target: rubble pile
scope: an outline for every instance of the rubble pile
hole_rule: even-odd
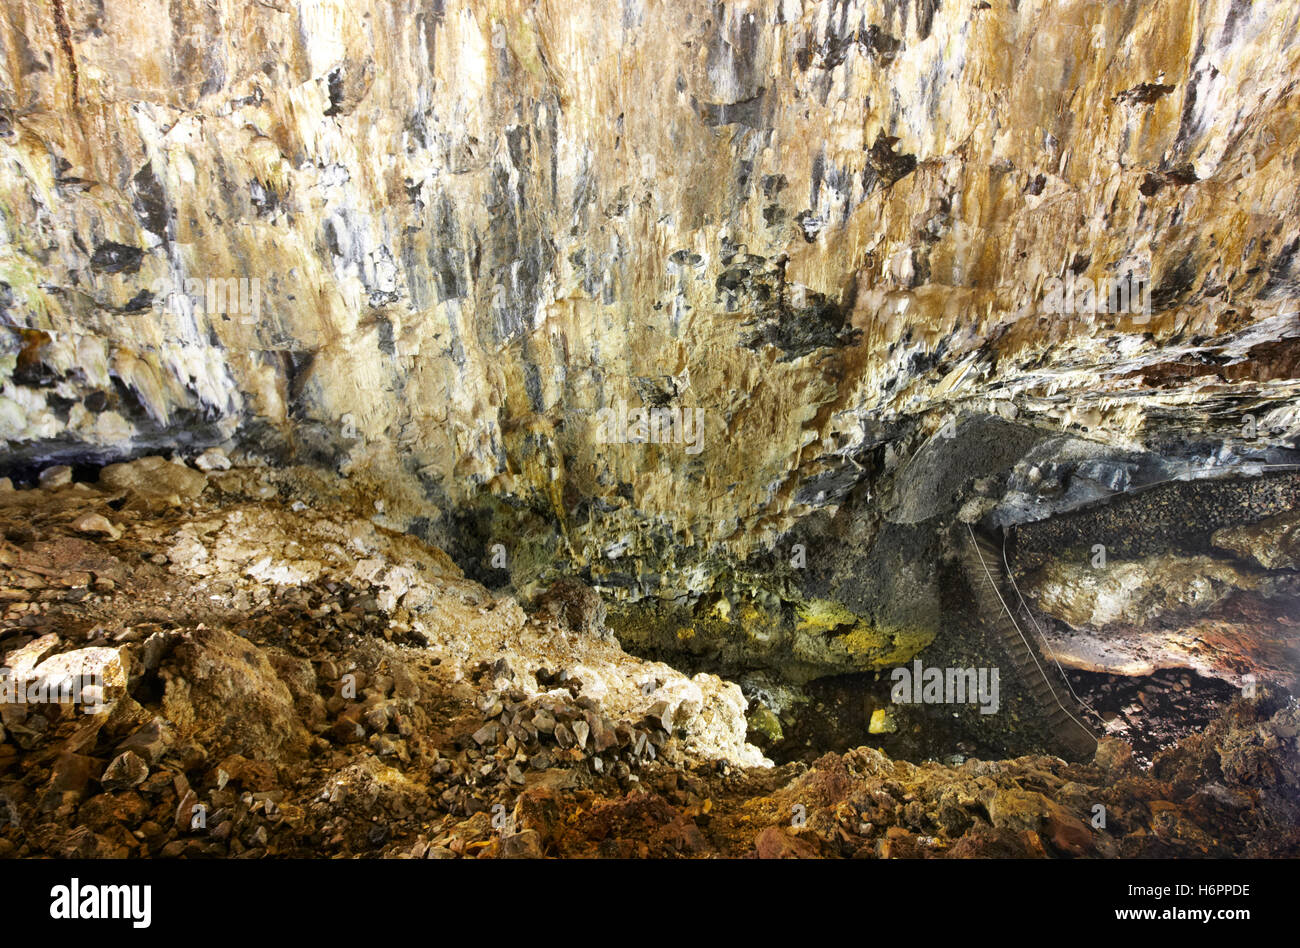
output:
[[[1265,688],[1141,769],[1126,744],[1105,739],[1095,761],[1076,765],[1045,756],[951,764],[903,762],[866,747],[776,768],[746,741],[746,702],[737,685],[628,655],[605,627],[599,595],[572,579],[542,595],[532,612],[470,580],[440,550],[380,526],[365,498],[321,472],[218,463],[209,453],[202,470],[156,457],[104,468],[92,484],[57,471],[27,491],[0,484],[0,650],[7,673],[0,717],[0,856],[173,857],[911,856],[1295,855],[1300,852],[1300,714],[1293,701]]]

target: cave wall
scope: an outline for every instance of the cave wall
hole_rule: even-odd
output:
[[[1297,428],[1296,188],[1300,11],[1290,5],[1222,0],[1150,2],[583,2],[103,2],[91,5],[13,0],[0,13],[0,430],[10,462],[82,459],[215,444],[327,464],[375,486],[384,523],[433,536],[484,579],[493,542],[508,548],[507,572],[521,586],[554,568],[584,571],[617,595],[679,602],[720,575],[718,564],[759,554],[814,511],[831,516],[867,471],[888,470],[952,416],[980,414],[1122,450],[1256,455],[1287,443]],[[1131,275],[1151,288],[1149,315],[1044,313],[1053,279]],[[703,425],[695,444],[602,444],[597,412],[622,403],[684,410]]]

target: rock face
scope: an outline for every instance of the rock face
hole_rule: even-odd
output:
[[[1300,588],[1288,557],[1299,478],[1291,471],[1242,480],[1173,482],[1017,528],[1009,561],[1020,577],[1018,588],[1048,616],[1045,632],[1059,660],[1083,669],[1142,676],[1162,667],[1187,667],[1238,685],[1265,677],[1288,688],[1295,687],[1300,666]]]
[[[606,608],[599,594],[579,581],[566,577],[554,582],[539,599],[538,614],[555,620],[575,632],[598,635],[603,633],[607,613]]]
[[[1287,569],[1294,570],[1300,567],[1300,512],[1290,511],[1266,519],[1255,524],[1225,528],[1215,533],[1213,539],[1215,545],[1267,569]]]
[[[1261,450],[1295,432],[1296,148],[1290,87],[1297,27],[1284,6],[1219,0],[1160,0],[1130,11],[1092,2],[950,3],[521,3],[130,4],[113,1],[90,8],[11,2],[0,22],[8,86],[0,95],[0,192],[5,229],[0,431],[15,458],[81,457],[232,440],[261,452],[335,464],[382,485],[389,517],[438,540],[463,564],[487,563],[491,543],[511,544],[510,574],[522,588],[558,561],[624,597],[706,589],[719,570],[701,557],[761,551],[810,510],[835,508],[879,446],[962,408],[1135,447],[1191,425],[1232,450]],[[1150,313],[1118,314],[1097,282],[1134,276],[1150,295]],[[701,556],[664,553],[666,530]]]
[[[442,650],[443,662],[498,696],[461,736],[482,756],[515,742],[495,777],[508,782],[591,745],[612,770],[630,745],[758,764],[745,716],[771,741],[802,739],[789,689],[842,674],[862,683],[908,661],[963,668],[1006,658],[969,616],[977,576],[963,567],[963,544],[1002,533],[1007,590],[1067,667],[1130,674],[1179,665],[1234,683],[1292,684],[1300,642],[1293,508],[1300,492],[1300,256],[1296,88],[1300,26],[1285,4],[1159,0],[1132,7],[1084,0],[643,2],[128,2],[80,5],[12,0],[0,19],[0,503],[5,511],[0,600],[37,631],[47,602],[109,604],[126,588],[183,591],[189,613],[151,599],[130,701],[113,704],[112,746],[67,746],[59,781],[37,788],[55,813],[79,802],[96,773],[127,793],[164,740],[197,779],[196,750],[241,760],[310,758],[318,740],[375,751],[340,780],[406,808],[418,796],[399,771],[414,710],[374,683],[344,701],[337,639],[309,657],[269,630],[247,645],[233,617],[269,613],[273,591],[330,634]],[[891,709],[846,689],[857,727],[900,740],[919,729],[925,709]],[[996,804],[1017,840],[1039,819],[1066,851],[1081,845],[1066,817],[1014,796]],[[687,849],[694,833],[656,802],[639,801],[600,819],[664,819]],[[81,627],[44,660],[124,645]],[[1007,721],[1029,721],[1025,682],[1007,678]],[[232,818],[220,843],[262,848],[253,829]],[[533,855],[553,838],[524,826],[509,851]],[[270,778],[237,762],[216,769],[250,789]],[[197,787],[160,795],[180,825]],[[808,851],[765,829],[761,854]],[[41,740],[23,718],[14,740]]]

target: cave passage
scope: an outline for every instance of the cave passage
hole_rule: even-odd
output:
[[[475,859],[518,858],[1193,859],[1300,856],[1300,91],[1300,22],[1295,3],[1233,0],[561,0],[53,0],[5,0],[0,39],[0,865],[76,860]]]

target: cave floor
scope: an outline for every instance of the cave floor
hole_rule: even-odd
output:
[[[1262,688],[1253,700],[1223,694],[1202,722],[1176,715],[1188,674],[1172,671],[1144,683],[1097,679],[1088,686],[1129,739],[1104,738],[1093,760],[1075,764],[1050,756],[912,763],[871,747],[842,747],[773,767],[746,740],[744,699],[736,685],[628,655],[611,637],[537,615],[465,578],[442,551],[375,524],[368,500],[318,472],[253,468],[183,476],[170,465],[97,485],[79,483],[0,494],[0,648],[14,684],[70,669],[98,669],[103,703],[0,704],[0,855],[119,857],[823,857],[1292,856],[1300,854],[1300,711],[1291,697]],[[1163,703],[1178,729],[1143,735],[1131,707]]]

